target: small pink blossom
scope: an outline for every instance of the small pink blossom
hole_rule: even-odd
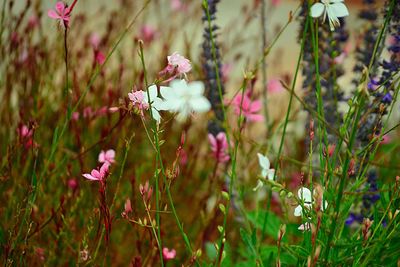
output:
[[[72,115],[72,120],[77,121],[78,121],[80,116],[79,112],[73,112]]]
[[[100,42],[100,36],[96,33],[92,33],[89,40],[91,45],[93,49],[97,50],[99,48]]]
[[[172,70],[176,68],[178,74],[185,74],[191,70],[192,69],[190,61],[184,57],[180,55],[176,52],[173,53],[173,54],[167,57],[168,63],[169,66],[172,67]]]
[[[83,174],[83,178],[84,177],[87,179],[94,181],[100,181],[102,182],[107,177],[110,164],[106,162],[101,166],[100,170],[94,169],[92,170],[90,174],[86,173],[87,174]]]
[[[70,179],[69,179],[67,183],[69,188],[73,191],[75,191],[78,187],[78,181],[74,178]]]
[[[278,93],[283,91],[284,89],[282,85],[278,79],[270,79],[267,84],[267,88],[268,92],[273,93]]]
[[[169,260],[174,259],[176,256],[176,250],[174,249],[169,250],[168,248],[164,247],[162,251],[164,260],[168,261]]]
[[[171,0],[171,9],[174,11],[183,11],[187,8],[186,7],[182,2],[181,0]]]
[[[96,51],[95,54],[95,60],[97,64],[101,65],[105,62],[106,58],[104,54],[100,51]]]
[[[143,111],[149,109],[149,105],[146,100],[145,102],[144,95],[145,97],[145,92],[141,90],[135,91],[132,90],[132,92],[128,94],[129,99],[132,101],[133,105],[137,107],[142,113],[143,115]]]
[[[126,199],[124,206],[124,210],[121,214],[122,217],[125,218],[129,218],[129,212],[130,214],[133,210],[132,209],[130,198]]]
[[[145,201],[151,200],[150,199],[151,197],[153,192],[153,188],[150,186],[148,181],[147,180],[144,186],[141,183],[139,186],[139,191]]]
[[[140,30],[140,35],[143,40],[146,44],[150,43],[156,38],[158,34],[156,29],[152,26],[150,25],[143,25]]]
[[[29,129],[26,125],[22,125],[21,127],[20,125],[19,134],[22,138],[27,138],[31,137],[33,133],[32,130]]]
[[[229,161],[230,157],[228,154],[228,144],[226,136],[227,135],[223,132],[219,132],[216,137],[212,134],[208,134],[208,138],[210,143],[213,156],[217,161],[219,163],[224,163],[228,161]]]
[[[59,20],[61,26],[63,26],[68,29],[70,20],[70,15],[71,11],[65,3],[61,2],[57,2],[55,6],[55,9],[48,10],[48,16],[53,19]]]
[[[83,117],[86,118],[90,118],[94,116],[92,115],[96,115],[95,114],[92,109],[91,107],[86,107],[85,109],[84,107],[83,113]]]
[[[222,79],[225,83],[228,79],[229,77],[230,72],[231,73],[233,66],[231,63],[226,63],[228,64],[223,64],[221,68],[222,78]]]
[[[281,4],[281,0],[271,0],[271,2],[272,6],[276,7],[280,5]]]
[[[232,105],[234,106],[234,112],[236,115],[240,115],[240,113],[249,121],[263,121],[263,116],[257,113],[261,111],[262,107],[262,105],[261,100],[251,100],[250,96],[251,92],[252,91],[248,90],[244,93],[244,97],[242,94],[237,94],[232,101]]]
[[[99,155],[98,157],[98,161],[101,163],[108,163],[110,165],[115,162],[115,151],[112,149],[105,151],[102,150]]]
[[[130,199],[128,198],[125,203],[124,206],[124,210],[127,214],[128,213],[132,212],[132,208]]]

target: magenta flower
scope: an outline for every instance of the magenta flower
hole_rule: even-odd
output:
[[[114,157],[115,159],[115,151],[112,149],[105,151],[102,150],[99,155],[98,157],[98,161],[101,163],[108,163],[110,165],[115,162]]]
[[[244,97],[242,94],[237,94],[232,101],[232,105],[234,106],[234,112],[236,115],[240,115],[240,113],[249,121],[263,121],[263,116],[259,114],[257,114],[261,109],[262,108],[262,104],[260,100],[251,100],[250,95],[250,90],[248,90],[244,93]]]
[[[210,143],[213,156],[217,161],[219,163],[224,163],[228,161],[229,161],[230,157],[228,154],[228,144],[226,136],[227,135],[223,132],[219,132],[216,137],[212,134],[208,134],[208,138]]]
[[[33,133],[32,134],[32,130],[29,129],[26,125],[22,125],[21,127],[20,125],[19,134],[22,138],[27,138],[31,137]]]
[[[86,173],[87,174],[83,174],[83,178],[84,177],[87,179],[94,181],[103,181],[107,176],[108,175],[109,163],[106,162],[101,166],[100,170],[94,169],[92,170],[90,174]]]
[[[174,249],[169,250],[168,248],[164,247],[162,251],[164,260],[170,260],[175,258],[176,256],[176,250]]]
[[[59,20],[61,26],[63,26],[66,28],[70,27],[69,26],[70,18],[70,14],[72,10],[73,9],[68,8],[68,7],[65,3],[61,2],[57,2],[54,10],[52,9],[48,11],[48,16],[53,19]]]

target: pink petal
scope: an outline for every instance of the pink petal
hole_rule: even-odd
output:
[[[109,167],[109,163],[107,162],[106,162],[101,166],[100,171],[100,177],[101,179],[104,178],[105,175],[108,171]]]
[[[208,134],[208,138],[212,149],[216,147],[217,147],[217,142],[215,138],[212,134]]]
[[[93,175],[87,174],[86,174],[81,175],[87,179],[97,181],[95,180],[100,180],[98,178],[91,176]]]
[[[63,2],[57,2],[55,7],[58,12],[60,15],[64,15],[65,5]]]
[[[101,178],[100,175],[99,171],[98,171],[94,169],[91,171],[91,176],[93,176],[95,178],[100,179]]]
[[[107,150],[106,154],[106,158],[109,159],[114,159],[115,155],[115,151],[112,149],[108,150]]]
[[[61,19],[61,17],[53,10],[48,10],[48,16],[53,19]]]
[[[265,120],[264,119],[263,115],[257,114],[249,114],[247,117],[248,120],[251,121],[257,122],[261,121]]]
[[[105,162],[105,152],[103,151],[101,151],[98,157],[98,161],[102,163]]]
[[[262,104],[260,100],[257,100],[253,102],[252,103],[250,106],[249,110],[251,113],[255,113],[261,110],[262,106]]]

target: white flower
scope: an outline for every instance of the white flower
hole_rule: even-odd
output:
[[[347,8],[343,2],[345,1],[343,0],[321,0],[321,3],[315,3],[311,8],[311,16],[315,18],[319,17],[323,14],[323,21],[325,21],[327,15],[328,17],[329,23],[331,31],[333,31],[335,26],[340,26],[339,17],[344,17],[349,15],[348,9]]]
[[[305,209],[310,209],[312,206],[313,200],[313,196],[308,188],[302,187],[298,190],[298,196],[303,205],[299,205],[295,208],[294,215],[295,216],[300,217],[298,216],[302,216],[303,212],[303,206]],[[325,202],[322,197],[321,202],[321,209],[322,211],[327,208],[328,204],[326,200]],[[314,189],[314,193],[312,194],[316,194]]]
[[[159,123],[161,119],[161,117],[158,110],[162,110],[163,103],[164,101],[160,98],[158,96],[158,92],[157,87],[156,85],[152,85],[148,87],[148,91],[147,92],[143,92],[143,102],[149,106],[149,102],[148,101],[150,97],[150,103],[152,110],[152,115],[153,119],[157,121]],[[160,91],[161,95],[164,91],[168,91],[168,87],[160,86]]]
[[[261,172],[261,176],[264,178],[268,177],[269,180],[273,180],[274,179],[275,171],[274,169],[270,169],[270,163],[269,159],[265,156],[259,153],[257,153],[259,164],[262,170]]]
[[[170,83],[170,88],[166,88],[165,90],[161,90],[161,94],[164,100],[159,107],[159,110],[166,110],[179,113],[177,119],[183,122],[192,112],[201,113],[206,112],[210,110],[211,106],[210,102],[203,96],[204,90],[204,84],[198,81],[187,84],[185,80],[175,80]]]

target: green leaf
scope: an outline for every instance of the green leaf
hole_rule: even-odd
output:
[[[267,211],[261,211],[260,213],[259,211],[257,218],[256,217],[257,213],[255,212],[251,212],[247,213],[247,216],[250,221],[255,225],[255,227],[261,230],[263,229],[264,222],[265,216],[267,214],[267,218],[265,229],[266,233],[270,236],[276,240],[280,225],[281,225],[281,220],[274,213],[270,212],[266,213],[266,212]]]
[[[248,251],[251,255],[249,256],[256,257],[256,250],[254,246],[252,237],[249,234],[245,229],[241,228],[240,229],[240,234],[244,243],[245,243],[246,247]]]

